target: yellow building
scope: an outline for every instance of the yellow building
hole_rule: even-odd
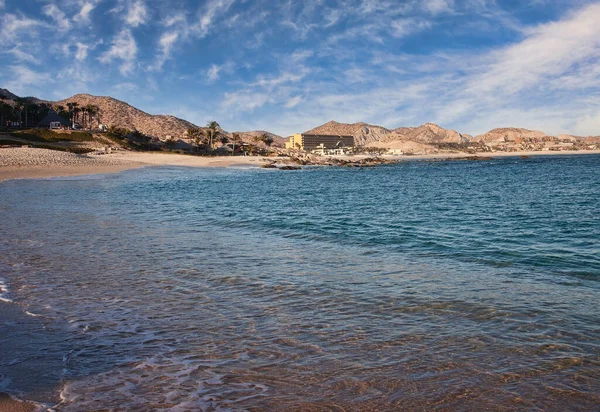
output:
[[[293,134],[286,143],[286,148],[291,149],[308,151],[312,151],[318,148],[332,149],[336,149],[344,147],[354,147],[354,136],[326,135],[300,134]]]

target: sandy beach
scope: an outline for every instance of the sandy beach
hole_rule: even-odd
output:
[[[0,150],[0,181],[11,179],[28,178],[37,178],[112,173],[130,169],[152,166],[221,167],[241,166],[260,167],[267,159],[257,156],[225,156],[209,157],[185,155],[166,153],[152,153],[121,151],[109,154],[95,154],[81,155],[65,152],[33,148],[5,148]],[[489,152],[473,154],[457,153],[444,153],[421,155],[383,155],[384,159],[401,161],[412,160],[440,160],[475,156],[486,157],[543,156],[554,155],[567,155],[600,154],[600,150],[589,150],[585,151],[562,151],[558,152],[550,151],[526,152]],[[354,160],[371,156],[333,156],[349,160]]]
[[[148,166],[156,166],[167,165],[176,166],[199,167],[260,166],[263,162],[262,157],[240,156],[204,157],[174,154],[130,152],[123,151],[110,154],[97,154],[81,155],[65,152],[32,148],[6,148],[0,150],[0,181],[11,179],[28,178],[37,178],[111,173]]]

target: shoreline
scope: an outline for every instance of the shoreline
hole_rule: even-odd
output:
[[[0,392],[0,411],[21,412],[30,412],[38,410],[38,405],[30,401],[17,399],[12,396],[8,393]]]
[[[23,148],[0,149],[0,182],[7,180],[20,179],[34,179],[54,177],[89,175],[114,173],[132,169],[153,166],[173,166],[217,168],[237,166],[256,167],[261,167],[265,162],[283,160],[287,158],[252,156],[223,156],[209,157],[164,153],[124,152],[118,152],[106,155],[79,155],[45,149]],[[474,154],[464,153],[445,153],[414,155],[382,155],[381,158],[392,161],[448,160],[470,158],[491,158],[570,155],[589,155],[600,154],[600,150],[585,150],[585,151],[479,152]],[[357,155],[353,156],[330,156],[331,158],[349,160],[373,157],[368,155]]]

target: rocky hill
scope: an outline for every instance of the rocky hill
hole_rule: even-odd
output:
[[[418,127],[403,127],[394,129],[387,139],[387,141],[393,141],[397,140],[412,141],[429,145],[433,144],[452,143],[460,144],[469,142],[471,136],[461,134],[454,130],[449,130],[432,123],[427,123]]]
[[[542,138],[546,136],[545,132],[520,128],[496,128],[486,133],[474,137],[474,141],[489,143],[515,142],[523,139],[534,138]]]
[[[168,137],[179,138],[185,137],[188,129],[195,126],[194,124],[185,120],[169,115],[152,115],[142,111],[126,103],[111,97],[95,96],[87,94],[78,94],[67,99],[51,103],[55,106],[61,105],[66,107],[68,103],[77,103],[80,107],[84,107],[88,105],[94,105],[99,107],[99,120],[103,125],[120,127],[130,129],[135,129],[147,135],[158,137],[163,139]]]
[[[371,143],[383,140],[390,132],[390,130],[380,126],[372,125],[363,122],[350,124],[340,123],[333,121],[327,123],[303,133],[306,134],[322,134],[327,135],[354,136],[356,145],[366,146]]]
[[[240,134],[241,139],[245,142],[250,143],[254,143],[253,138],[265,134],[272,138],[273,142],[272,146],[279,147],[284,147],[287,139],[275,134],[261,130],[256,131],[238,132],[226,133],[229,137],[234,133]]]
[[[378,143],[384,143],[391,148],[395,146],[390,143],[397,141],[405,142],[410,141],[426,145],[445,143],[468,143],[471,136],[467,135],[463,135],[453,130],[449,130],[432,123],[427,123],[418,127],[401,127],[391,130],[378,126],[362,123],[347,124],[331,121],[304,133],[307,134],[321,134],[344,135],[350,135],[354,136],[356,145],[367,146],[373,146],[376,142],[378,147],[382,145]]]
[[[19,97],[15,95],[6,89],[0,88],[0,98],[6,100],[15,100],[19,98]]]

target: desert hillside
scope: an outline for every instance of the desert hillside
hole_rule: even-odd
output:
[[[381,126],[371,125],[363,122],[350,124],[340,123],[333,121],[327,123],[312,129],[303,134],[318,134],[329,135],[354,136],[356,145],[366,146],[373,142],[382,141],[391,131]]]
[[[52,103],[54,107],[60,105],[65,106],[69,103],[77,103],[79,107],[84,107],[88,105],[94,105],[99,107],[99,119],[102,124],[130,129],[135,129],[147,135],[158,137],[163,139],[169,136],[176,138],[180,138],[185,137],[188,129],[195,126],[194,124],[185,120],[169,115],[152,115],[138,109],[126,103],[110,97],[96,96],[85,94],[78,94],[67,99]]]
[[[542,138],[547,135],[543,131],[532,130],[521,128],[496,128],[484,134],[478,135],[473,140],[488,143],[495,143],[517,141],[526,138]]]

